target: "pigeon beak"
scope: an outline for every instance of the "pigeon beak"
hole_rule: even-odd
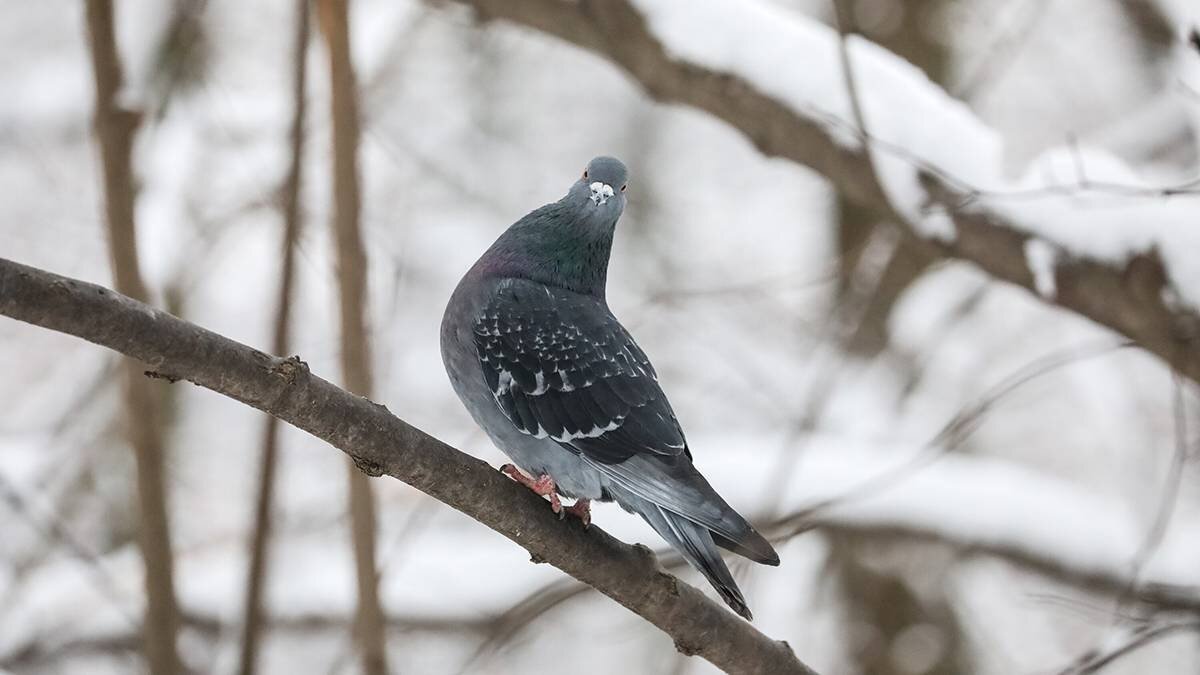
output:
[[[597,181],[589,184],[590,194],[589,198],[595,205],[604,205],[609,198],[614,196],[614,189],[608,184]]]

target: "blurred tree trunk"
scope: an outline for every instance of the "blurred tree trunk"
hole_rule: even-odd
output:
[[[897,560],[921,560],[920,569],[932,576],[944,566],[930,550],[918,550],[904,544],[845,532],[826,531],[831,548],[829,563],[833,569],[840,598],[846,602],[849,628],[845,642],[856,671],[876,675],[955,675],[977,671],[971,660],[963,629],[948,602],[943,584],[933,578],[920,587],[909,580],[907,570],[898,570]]]
[[[1137,38],[1146,66],[1159,69],[1169,58],[1177,39],[1177,31],[1170,18],[1164,15],[1160,6],[1153,0],[1116,0],[1116,5],[1125,17]]]
[[[842,30],[850,34],[859,34],[899,55],[920,68],[935,82],[942,82],[946,73],[949,55],[946,45],[934,39],[935,27],[931,20],[950,0],[917,0],[910,2],[895,0],[873,0],[869,2],[850,2],[846,0],[833,0]],[[865,356],[873,356],[888,346],[887,321],[896,302],[912,282],[923,273],[932,260],[907,231],[901,228],[900,240],[888,261],[876,288],[855,331],[846,338],[845,347],[852,352]],[[855,272],[859,269],[860,257],[876,228],[894,226],[879,221],[872,211],[856,205],[844,196],[838,196],[837,250],[839,257],[839,303],[853,292]]]
[[[156,674],[172,674],[182,671],[176,645],[178,617],[173,578],[173,563],[164,478],[163,436],[160,385],[146,379],[136,361],[124,361],[126,431],[135,455],[140,516],[139,541],[145,567],[146,609],[143,630],[144,648],[149,670]],[[95,132],[99,142],[104,181],[104,196],[110,258],[117,291],[144,302],[149,298],[140,275],[134,215],[135,188],[132,172],[132,145],[140,121],[138,113],[121,107],[118,99],[124,81],[115,41],[114,18],[110,0],[86,0],[86,14],[95,84]]]
[[[346,389],[361,396],[370,397],[372,390],[370,347],[366,326],[367,262],[360,230],[360,191],[357,160],[360,131],[356,86],[351,57],[348,18],[348,0],[317,0],[318,17],[328,50],[331,84],[333,165],[334,237],[336,242],[341,324],[341,365]],[[358,590],[356,633],[361,651],[364,672],[375,675],[387,672],[384,632],[384,619],[378,595],[375,547],[376,526],[372,488],[366,477],[348,460],[349,495]]]
[[[296,32],[291,59],[293,70],[293,115],[289,132],[291,158],[289,166],[280,194],[282,215],[284,225],[281,274],[271,352],[279,357],[287,353],[292,289],[294,285],[296,248],[302,222],[299,207],[299,191],[301,182],[306,104],[306,59],[309,36],[309,0],[296,0]],[[255,673],[259,643],[264,622],[262,599],[268,560],[274,486],[277,469],[280,421],[272,416],[267,416],[263,434],[258,488],[245,599],[242,646],[239,670],[243,675]]]
[[[1137,42],[1146,79],[1152,79],[1154,89],[1161,93],[1177,91],[1180,85],[1172,57],[1178,40],[1178,27],[1173,24],[1172,19],[1163,13],[1163,7],[1155,0],[1113,0],[1131,28],[1128,32]],[[1141,127],[1127,136],[1136,140],[1132,149],[1121,148],[1136,162],[1156,162],[1176,167],[1185,175],[1190,175],[1200,161],[1194,125],[1186,123],[1187,115],[1182,113],[1180,123],[1165,123],[1162,119],[1150,130]]]
[[[836,572],[841,598],[850,614],[847,635],[851,658],[859,672],[881,675],[905,675],[916,672],[928,675],[950,675],[972,671],[964,645],[964,635],[941,589],[935,588],[924,598],[916,592],[906,570],[895,570],[871,564],[882,556],[896,553],[894,547],[851,535],[830,535],[830,565]],[[842,196],[838,197],[839,307],[852,304],[862,307],[855,328],[842,336],[846,350],[871,357],[888,347],[887,323],[892,309],[909,285],[923,273],[933,259],[903,228],[877,219],[872,213]],[[950,57],[946,46],[934,38],[936,13],[950,0],[921,0],[903,3],[898,0],[875,0],[869,3],[834,0],[839,29],[848,34],[858,33],[916,64],[936,83],[944,79]],[[863,258],[879,228],[894,228],[900,235],[871,291],[864,297],[854,297],[863,290],[856,277],[876,264]]]

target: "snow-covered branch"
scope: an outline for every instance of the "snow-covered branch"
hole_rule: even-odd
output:
[[[105,288],[0,259],[0,315],[82,338],[148,364],[148,375],[174,381],[187,380],[268,413],[345,451],[365,473],[395,477],[473,518],[527,549],[535,562],[547,562],[604,593],[670,635],[682,653],[701,656],[729,673],[812,673],[783,642],[772,640],[697,590],[661,570],[653,554],[643,547],[624,544],[595,527],[586,530],[572,521],[560,521],[544,502],[480,460],[458,451],[391,415],[384,406],[351,394],[311,373],[301,359],[273,357]]]
[[[1024,287],[1044,299],[1130,337],[1192,379],[1200,382],[1200,264],[1192,253],[1200,248],[1200,229],[1195,227],[1195,212],[1200,200],[1200,179],[1159,186],[1143,183],[1131,168],[1102,151],[1071,146],[1049,152],[1014,179],[1005,168],[1003,140],[968,109],[925,78],[917,68],[870,42],[852,37],[850,47],[865,131],[853,124],[853,102],[840,69],[837,32],[797,13],[752,0],[709,0],[681,3],[664,0],[515,0],[455,0],[474,9],[483,19],[503,19],[552,35],[599,54],[622,68],[653,98],[706,111],[742,132],[762,153],[808,165],[853,200],[907,226],[937,254],[972,262],[997,278]]]

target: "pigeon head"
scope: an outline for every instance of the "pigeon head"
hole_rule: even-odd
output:
[[[564,200],[577,209],[576,218],[577,225],[582,228],[602,230],[613,227],[622,213],[626,203],[625,196],[627,182],[627,171],[623,163],[612,157],[601,156],[591,160],[578,179],[572,186]]]
[[[623,163],[614,158],[602,156],[592,160],[562,199],[535,210],[510,227],[477,263],[477,273],[484,276],[525,278],[604,298],[608,263],[616,224],[626,204],[627,170]]]
[[[618,216],[625,205],[624,194],[626,189],[627,171],[623,163],[612,157],[601,156],[591,160],[577,183],[586,186],[588,191],[587,197],[592,204],[598,207],[602,207],[612,201],[617,208]]]

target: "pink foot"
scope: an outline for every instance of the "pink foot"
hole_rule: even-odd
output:
[[[525,486],[540,496],[548,496],[553,512],[562,516],[563,507],[556,491],[556,486],[552,478],[548,475],[542,475],[535,479],[531,478],[523,473],[514,464],[505,464],[499,469],[504,473],[517,482]]]
[[[591,521],[590,510],[590,500],[586,499],[577,499],[575,503],[569,507],[565,507],[564,511],[579,518],[582,522],[585,528],[589,526]]]

